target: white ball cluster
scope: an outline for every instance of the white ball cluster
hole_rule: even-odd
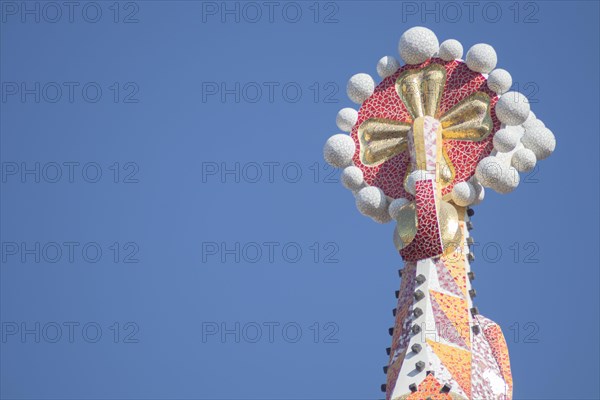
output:
[[[507,127],[497,131],[493,138],[493,144],[495,149],[499,152],[508,152],[513,150],[517,145],[521,136],[520,132],[516,129],[511,129],[511,127]]]
[[[364,215],[383,221],[390,218],[387,212],[388,203],[386,196],[380,188],[373,186],[369,186],[361,189],[356,193],[356,205],[359,211]]]
[[[462,58],[463,52],[463,48],[462,44],[458,41],[454,39],[448,39],[441,43],[439,49],[438,56],[445,61],[450,61]]]
[[[536,118],[532,111],[526,121],[521,125],[526,129],[530,129],[536,127],[545,127],[545,125],[542,120]]]
[[[529,149],[525,148],[521,148],[514,153],[511,159],[511,165],[520,172],[527,172],[531,171],[536,166],[537,159],[533,151]]]
[[[475,176],[478,182],[480,182],[483,186],[491,188],[497,192],[503,194],[513,191],[518,185],[520,180],[518,172],[513,166],[507,166],[501,161],[492,156],[488,156],[480,161],[476,169]]]
[[[392,201],[389,205],[388,209],[388,213],[393,220],[398,220],[399,216],[399,212],[402,206],[403,206],[409,202],[407,199],[403,198],[397,198]]]
[[[520,125],[525,129],[528,127],[532,126],[537,119],[537,118],[534,112],[532,111],[530,111],[529,115],[528,113],[527,119]]]
[[[464,207],[469,205],[473,203],[476,199],[477,192],[471,183],[464,181],[465,182],[460,182],[454,185],[451,195],[453,202],[460,207]]]
[[[556,145],[556,141],[553,133],[547,128],[538,126],[528,129],[526,129],[521,141],[525,147],[531,150],[535,155],[537,160],[542,160],[548,157],[554,150]]]
[[[498,94],[502,94],[508,91],[512,85],[512,77],[509,72],[503,69],[494,69],[489,75],[487,81],[487,85],[489,89]]]
[[[487,74],[494,69],[497,63],[497,56],[493,47],[487,44],[481,43],[475,45],[470,48],[466,55],[466,63],[469,68],[470,69],[476,72]]]
[[[400,63],[392,56],[384,56],[378,61],[376,69],[379,76],[384,79],[394,74],[400,67]]]
[[[373,220],[378,223],[383,224],[390,222],[392,220],[388,213],[386,212],[382,212],[382,213],[371,217],[372,219]]]
[[[355,109],[347,107],[340,110],[336,117],[336,123],[339,129],[345,132],[350,132],[356,123],[358,119],[358,113]]]
[[[348,82],[347,87],[347,94],[350,99],[354,102],[358,104],[362,104],[365,100],[373,94],[375,87],[375,83],[372,77],[365,73],[360,73],[352,76]]]
[[[344,168],[341,174],[341,181],[344,187],[354,192],[360,190],[365,184],[364,179],[364,175],[361,169],[355,166],[349,166]]]
[[[434,56],[439,49],[439,42],[434,32],[427,28],[423,27],[413,27],[408,30],[401,36],[398,47],[401,58],[408,64],[419,64]]]
[[[520,125],[526,121],[530,112],[530,107],[529,102],[525,96],[518,92],[505,92],[500,98],[496,104],[495,111],[498,118],[501,122],[507,125]]]
[[[323,149],[324,159],[332,166],[338,168],[343,168],[350,165],[352,162],[352,158],[356,150],[355,142],[349,135],[343,134],[337,134],[330,137],[326,142]]]

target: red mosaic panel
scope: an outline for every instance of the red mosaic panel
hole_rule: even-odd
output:
[[[401,365],[407,350],[410,337],[410,328],[413,320],[412,313],[412,297],[415,290],[416,283],[415,279],[416,271],[416,263],[406,263],[402,276],[402,280],[398,298],[397,309],[389,362],[388,364],[387,383],[387,389],[390,396],[395,386]]]
[[[496,323],[491,323],[482,330],[492,350],[492,352],[501,371],[505,381],[509,387],[508,397],[512,397],[512,388],[513,384],[507,345],[503,334],[500,327]]]
[[[440,287],[449,292],[459,297],[464,297],[463,293],[456,283],[455,278],[451,275],[449,270],[447,269],[443,257],[435,262],[437,272],[438,280]]]
[[[456,175],[454,181],[442,190],[442,195],[449,193],[455,183],[467,180],[473,175],[478,162],[493,150],[492,138],[494,133],[500,128],[500,123],[495,114],[495,107],[498,97],[487,88],[486,80],[483,75],[470,70],[464,63],[457,60],[448,62],[435,58],[418,65],[406,65],[400,68],[396,73],[382,81],[375,90],[374,94],[363,103],[358,112],[358,119],[350,135],[355,141],[357,150],[354,156],[354,164],[363,170],[366,183],[381,188],[385,194],[393,198],[403,197],[412,200],[413,196],[405,191],[403,184],[410,162],[409,152],[404,152],[389,160],[377,166],[364,166],[360,160],[360,144],[358,138],[358,127],[366,120],[372,118],[383,118],[412,123],[412,119],[397,93],[395,87],[395,82],[400,73],[410,69],[422,68],[432,63],[439,64],[445,67],[447,74],[446,82],[442,95],[437,119],[459,102],[475,92],[480,91],[487,93],[491,99],[491,115],[494,125],[492,134],[482,141],[478,142],[455,140],[444,140],[444,146],[451,161],[455,167]]]
[[[394,356],[394,351],[402,351],[407,347],[410,336],[409,328],[413,318],[406,318],[412,315],[412,298],[416,285],[415,279],[416,271],[416,263],[407,262],[402,274],[402,280],[397,305],[397,311],[396,315],[394,333],[392,341],[392,351],[390,357],[391,362]]]
[[[467,300],[462,298],[449,295],[436,291],[430,290],[431,299],[436,301],[442,311],[451,322],[454,327],[464,340],[465,347],[470,347],[470,320]]]
[[[439,336],[447,341],[463,348],[467,349],[468,347],[464,339],[461,335],[456,328],[456,324],[452,322],[448,316],[444,312],[435,297],[436,296],[432,296],[431,301],[433,313],[436,325],[436,329]],[[468,325],[466,328],[468,329]]]
[[[490,374],[500,377],[503,377],[492,350],[484,334],[473,335],[472,344],[473,348],[472,371],[472,395],[474,399],[486,399],[507,400],[511,397],[494,395],[490,380],[486,377]],[[484,318],[479,315],[475,317],[478,322]]]
[[[416,182],[416,202],[418,226],[417,233],[413,241],[406,247],[399,251],[401,255],[406,261],[415,261],[439,255],[443,252],[443,248],[440,235],[435,200],[435,189],[433,180],[420,180]]]
[[[386,385],[386,398],[391,399],[392,394],[395,388],[402,365],[406,354],[408,350],[406,349],[399,354],[394,362],[388,366],[388,369]]]

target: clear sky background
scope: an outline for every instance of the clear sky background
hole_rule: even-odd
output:
[[[4,399],[378,399],[385,362],[401,260],[392,243],[392,224],[381,226],[358,214],[351,194],[338,183],[338,175],[322,162],[322,145],[336,130],[335,112],[352,104],[345,96],[346,79],[358,71],[375,75],[378,58],[397,54],[398,37],[409,27],[422,24],[434,30],[440,41],[455,37],[466,48],[483,41],[496,47],[500,66],[511,72],[517,88],[529,96],[535,112],[557,136],[557,150],[507,196],[490,192],[474,216],[476,305],[483,314],[501,325],[508,343],[517,399],[599,399],[598,191],[599,6],[596,1],[475,2],[472,10],[462,3],[363,1],[267,3],[168,1],[51,3],[1,1],[1,9],[1,285],[0,395]]]

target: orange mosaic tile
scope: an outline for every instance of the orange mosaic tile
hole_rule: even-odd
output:
[[[470,324],[468,304],[466,299],[461,298],[430,290],[430,294],[439,306],[441,310],[451,322],[456,330],[464,340],[464,342],[470,349]],[[446,329],[446,327],[440,326],[437,330]]]
[[[442,261],[448,270],[461,291],[464,297],[468,296],[467,295],[467,290],[465,268],[465,255],[457,255],[450,257],[446,258],[442,257]]]
[[[495,358],[506,383],[509,387],[509,397],[512,397],[512,392],[513,384],[508,351],[507,344],[500,327],[494,323],[485,328],[484,331],[485,336],[489,343]]]
[[[410,400],[422,400],[428,398],[432,400],[452,400],[453,398],[447,393],[439,393],[443,385],[439,383],[433,374],[429,374],[421,383],[418,388],[417,392],[412,393],[403,399]]]
[[[472,356],[470,351],[461,349],[457,347],[442,344],[428,339],[427,343],[438,357],[446,369],[449,371],[453,378],[458,383],[469,399],[471,396],[471,358]]]

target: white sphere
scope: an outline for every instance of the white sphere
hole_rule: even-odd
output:
[[[517,145],[521,136],[518,130],[514,129],[510,129],[510,127],[506,127],[497,131],[493,138],[493,144],[495,149],[499,152],[508,152],[513,150]]]
[[[454,185],[451,195],[453,202],[457,205],[463,207],[467,206],[471,204],[475,201],[476,197],[476,192],[474,187],[469,182],[463,181],[465,182],[460,182]]]
[[[401,58],[408,64],[418,64],[422,63],[433,56],[439,50],[439,42],[434,32],[427,28],[423,27],[413,27],[408,30],[401,36],[398,47]]]
[[[519,125],[526,121],[530,112],[530,106],[526,97],[518,92],[505,92],[500,98],[496,104],[495,111],[498,118],[501,122],[507,125]]]
[[[344,187],[352,191],[356,191],[361,189],[364,185],[364,176],[363,171],[359,168],[355,166],[349,166],[344,168],[341,174],[341,181]]]
[[[503,166],[502,162],[493,156],[488,156],[481,160],[477,165],[475,173],[475,177],[480,184],[487,187],[490,187],[493,181],[497,180],[502,174],[503,170]]]
[[[534,119],[530,120],[529,119],[525,121],[522,126],[526,129],[530,129],[540,127],[545,127],[545,125],[542,120],[538,119]]]
[[[349,135],[343,134],[337,134],[330,137],[325,144],[323,150],[324,158],[331,166],[338,168],[342,168],[352,164],[352,158],[356,150],[355,142]]]
[[[489,75],[487,81],[487,85],[489,89],[498,94],[502,94],[508,91],[512,85],[512,78],[509,72],[503,69],[494,69]]]
[[[389,204],[388,211],[389,216],[393,219],[396,220],[398,219],[399,215],[398,216],[401,207],[409,202],[407,199],[403,198],[399,198],[395,199]]]
[[[537,118],[532,110],[528,115],[526,120],[522,123],[522,127],[525,128],[529,127],[533,123],[537,120]]]
[[[537,159],[533,151],[529,149],[525,148],[521,148],[514,153],[511,159],[511,166],[518,170],[520,172],[527,172],[532,171],[536,164]]]
[[[347,107],[340,110],[336,117],[336,123],[339,129],[345,132],[351,132],[352,128],[356,124],[358,117],[358,113],[355,109]]]
[[[350,99],[355,103],[360,104],[364,102],[367,98],[373,94],[375,87],[375,83],[372,77],[365,73],[360,73],[352,76],[348,82],[347,87],[347,94]]]
[[[485,195],[485,188],[473,177],[471,181],[471,183],[475,191],[475,198],[471,205],[477,205],[481,203],[484,199]]]
[[[544,127],[533,127],[535,128],[526,129],[521,141],[525,147],[531,150],[535,155],[537,160],[542,160],[548,157],[554,150],[556,145],[556,141],[553,133],[548,129]]]
[[[476,72],[487,74],[494,69],[497,63],[497,56],[493,47],[487,44],[481,43],[475,45],[470,48],[466,55],[466,63],[469,68],[470,69]]]
[[[371,216],[371,219],[376,222],[382,224],[384,224],[389,222],[392,220],[388,213],[384,210],[383,212],[376,214],[378,215]]]
[[[517,170],[512,167],[508,167],[494,156],[489,156],[480,161],[476,169],[475,177],[480,184],[493,189],[497,192],[503,194],[508,193],[515,189],[518,186],[520,178]]]
[[[378,61],[376,69],[379,76],[384,79],[392,75],[400,68],[400,64],[394,57],[390,56],[384,56]]]
[[[503,173],[500,179],[490,187],[500,194],[505,194],[513,191],[518,185],[520,181],[520,177],[517,170],[511,166],[511,167],[503,167]]]
[[[384,213],[387,213],[387,200],[384,193],[380,188],[373,186],[369,186],[361,189],[356,193],[356,206],[361,213],[367,216],[373,217],[380,216]]]
[[[439,49],[438,56],[445,61],[450,61],[462,58],[463,52],[463,48],[462,44],[458,41],[454,39],[448,39],[441,43]]]
[[[416,191],[416,181],[419,180],[423,180],[427,178],[427,172],[423,170],[416,170],[408,174],[405,180],[404,184],[405,190],[409,193],[413,195],[415,195]]]

